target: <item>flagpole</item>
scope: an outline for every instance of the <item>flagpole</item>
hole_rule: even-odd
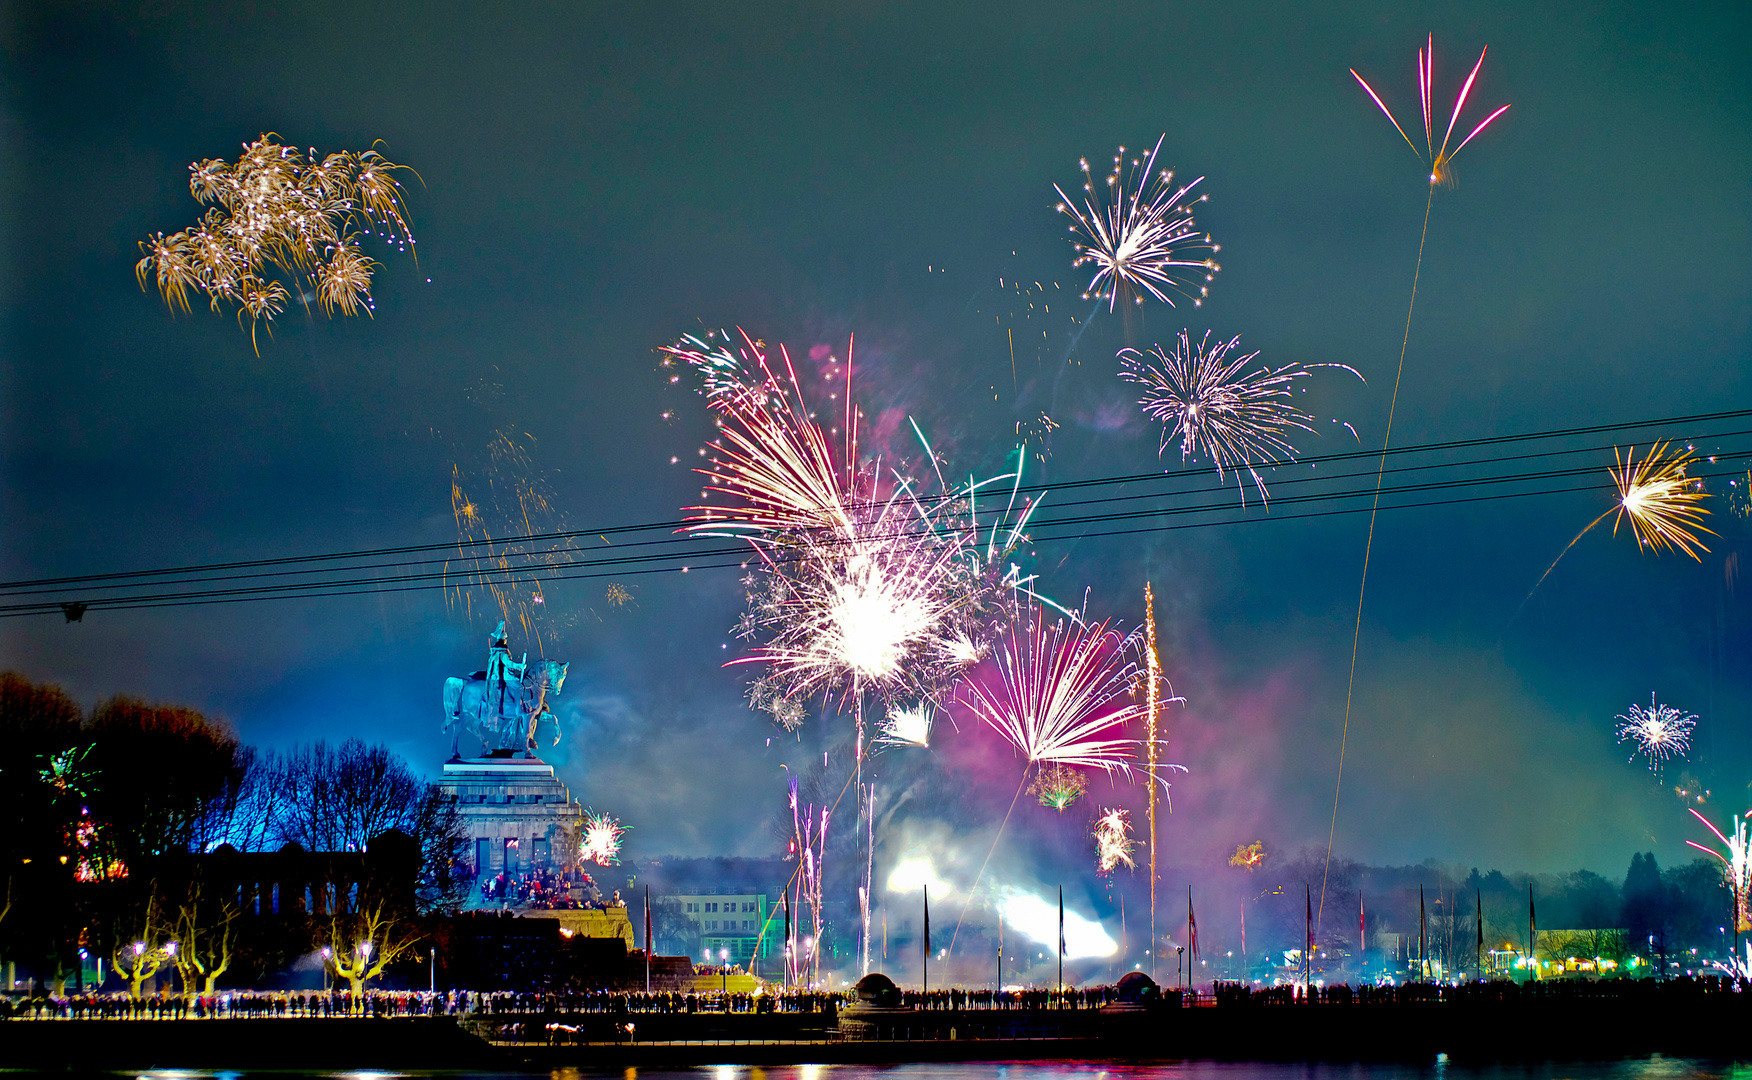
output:
[[[1058,955],[1058,989],[1062,997],[1064,989],[1063,962],[1065,949],[1063,888],[1060,884],[1059,889],[1059,918],[1057,951]]]
[[[649,883],[645,889],[644,917],[645,929],[645,993],[650,994],[650,982],[652,943],[652,924]]]
[[[924,933],[921,984],[921,995],[928,993],[928,965],[931,948],[928,897],[928,886],[923,886],[923,907]]]

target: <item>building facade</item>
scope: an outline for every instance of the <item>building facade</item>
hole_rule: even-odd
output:
[[[453,798],[470,834],[469,857],[476,880],[504,873],[508,879],[539,871],[569,872],[577,867],[583,826],[583,808],[573,799],[566,785],[556,779],[553,767],[535,758],[501,757],[446,762],[437,788]]]

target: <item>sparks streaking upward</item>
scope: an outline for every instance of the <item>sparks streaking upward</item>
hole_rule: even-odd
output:
[[[913,746],[918,747],[929,747],[935,706],[927,702],[914,705],[890,707],[884,720],[878,724],[877,745],[893,747]]]
[[[1749,838],[1747,820],[1752,814],[1735,816],[1733,820],[1733,835],[1728,837],[1694,809],[1692,813],[1727,847],[1727,855],[1688,840],[1688,845],[1711,854],[1723,863],[1725,880],[1734,898],[1738,932],[1752,931],[1752,838]]]
[[[1094,826],[1093,835],[1096,843],[1098,873],[1105,874],[1112,872],[1121,863],[1129,868],[1135,868],[1133,853],[1138,845],[1131,836],[1127,810],[1118,808],[1103,809]]]
[[[1639,753],[1646,758],[1651,772],[1658,773],[1670,757],[1684,757],[1689,749],[1689,737],[1698,720],[1697,716],[1671,706],[1658,704],[1651,692],[1651,704],[1647,708],[1632,704],[1625,714],[1617,714],[1616,734],[1620,743],[1631,742],[1635,748],[1632,759]]]
[[[1698,551],[1709,552],[1697,534],[1717,535],[1701,523],[1710,510],[1699,504],[1709,496],[1685,472],[1696,459],[1691,448],[1669,453],[1670,442],[1653,443],[1643,461],[1637,463],[1635,446],[1622,454],[1614,447],[1615,465],[1611,473],[1618,498],[1614,504],[1580,530],[1545,570],[1510,619],[1511,625],[1540,586],[1571,548],[1608,516],[1614,516],[1613,531],[1616,536],[1619,526],[1627,522],[1640,547],[1654,551],[1679,550],[1699,561]]]
[[[1210,458],[1219,476],[1245,470],[1264,500],[1268,493],[1256,468],[1295,460],[1296,450],[1288,438],[1293,428],[1312,432],[1312,417],[1291,404],[1293,383],[1312,374],[1305,366],[1293,363],[1274,368],[1262,365],[1256,370],[1244,371],[1259,355],[1257,351],[1229,359],[1240,337],[1214,343],[1208,330],[1195,348],[1183,329],[1171,353],[1158,344],[1146,352],[1128,348],[1119,352],[1122,378],[1145,387],[1140,403],[1146,415],[1163,423],[1159,454],[1178,438],[1182,463],[1198,453]],[[1354,368],[1341,364],[1315,364],[1310,367],[1339,367],[1361,377]]]
[[[627,829],[617,820],[607,815],[588,811],[585,815],[584,828],[580,849],[580,862],[592,862],[604,867],[618,865],[623,835]]]
[[[1450,163],[1460,150],[1511,106],[1503,104],[1484,118],[1453,149],[1449,149],[1458,119],[1474,86],[1487,50],[1482,50],[1478,60],[1459,92],[1442,141],[1438,146],[1433,137],[1432,101],[1433,89],[1433,34],[1418,54],[1417,69],[1423,124],[1426,137],[1425,149],[1420,151],[1376,91],[1353,68],[1350,72],[1390,121],[1411,148],[1429,167],[1429,181],[1432,185],[1452,183]]]
[[[1146,156],[1127,159],[1124,146],[1113,157],[1113,171],[1100,182],[1094,180],[1087,159],[1080,160],[1084,194],[1081,209],[1057,184],[1053,185],[1061,200],[1056,209],[1073,219],[1069,231],[1080,238],[1073,242],[1078,254],[1073,266],[1094,265],[1095,271],[1083,296],[1105,300],[1112,312],[1123,294],[1135,304],[1142,304],[1145,293],[1173,307],[1172,291],[1201,303],[1219,266],[1210,255],[1219,250],[1208,234],[1197,231],[1190,207],[1209,196],[1189,197],[1203,177],[1175,189],[1172,172],[1155,167],[1163,136]]]

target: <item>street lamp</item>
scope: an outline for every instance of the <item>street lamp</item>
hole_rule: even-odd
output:
[[[333,955],[331,948],[324,946],[321,950],[321,955],[323,959],[324,989],[326,995],[331,989],[329,961],[332,959]]]

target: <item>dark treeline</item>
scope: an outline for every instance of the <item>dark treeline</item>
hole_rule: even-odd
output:
[[[242,744],[228,726],[192,710],[118,696],[84,713],[62,690],[0,673],[0,801],[8,827],[0,830],[0,958],[29,972],[40,986],[61,989],[92,974],[97,958],[136,992],[149,978],[177,976],[186,994],[262,977],[317,949],[328,948],[335,974],[358,985],[408,953],[420,938],[423,917],[457,907],[468,884],[459,866],[466,837],[454,806],[389,750],[353,739],[334,747],[320,742],[273,754]],[[276,851],[271,873],[257,861]]]
[[[1541,875],[1436,865],[1370,866],[1334,856],[1328,873],[1322,851],[1311,851],[1289,860],[1266,859],[1257,869],[1226,868],[1218,873],[1166,870],[1170,902],[1160,909],[1166,928],[1165,949],[1184,946],[1187,936],[1186,885],[1173,892],[1171,883],[1191,880],[1200,941],[1199,978],[1261,978],[1291,963],[1284,954],[1302,946],[1310,906],[1317,926],[1315,970],[1329,981],[1351,981],[1405,970],[1417,957],[1421,929],[1426,956],[1445,973],[1477,975],[1477,936],[1481,910],[1485,951],[1526,952],[1529,945],[1529,889],[1532,893],[1540,958],[1550,961],[1577,954],[1611,960],[1621,973],[1705,969],[1712,960],[1725,959],[1734,945],[1733,899],[1718,861],[1702,857],[1662,869],[1652,853],[1633,854],[1622,876],[1610,878],[1588,870]],[[1148,900],[1144,880],[1121,884],[1135,913]]]

